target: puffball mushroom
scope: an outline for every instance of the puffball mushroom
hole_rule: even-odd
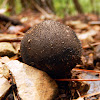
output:
[[[38,24],[32,28],[28,31],[27,30],[26,34],[23,38],[21,42],[21,56],[24,62],[29,65],[34,66],[39,69],[44,71],[48,73],[51,77],[56,78],[64,78],[67,76],[66,72],[68,72],[73,68],[74,68],[76,64],[80,62],[81,52],[81,44],[74,31],[69,27],[64,25],[59,22],[58,22],[51,20],[47,20]]]

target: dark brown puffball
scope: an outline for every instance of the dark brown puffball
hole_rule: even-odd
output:
[[[41,70],[46,71],[51,77],[58,78],[66,77],[66,71],[71,70],[76,64],[80,62],[81,52],[81,46],[80,42],[77,37],[74,31],[69,27],[64,25],[59,22],[54,21],[50,20],[46,20],[30,29],[23,38],[21,42],[21,56],[24,62],[29,65],[34,66]]]

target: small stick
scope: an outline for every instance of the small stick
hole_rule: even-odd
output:
[[[54,79],[57,81],[100,81],[100,79]]]
[[[23,37],[18,37],[14,38],[0,38],[0,42],[20,42],[21,41]]]
[[[100,25],[100,21],[92,21],[88,23],[91,25]]]
[[[88,45],[83,46],[83,49],[91,48],[91,46],[95,46],[100,44],[100,42],[98,42]]]
[[[87,72],[96,73],[100,73],[100,71],[90,70],[82,69],[74,68],[71,70],[76,71],[80,71]]]
[[[13,92],[14,100],[17,100],[15,94],[14,89]]]
[[[84,98],[96,95],[100,94],[100,92],[95,92],[97,93],[87,94],[89,95],[84,95],[76,99],[73,100],[82,100],[82,97],[84,100]]]
[[[19,32],[16,33],[16,35],[20,35],[24,36],[26,34],[24,33],[19,31]]]
[[[6,16],[2,14],[0,14],[0,20],[7,22],[11,22],[11,24],[16,25],[23,25],[19,20],[10,18],[11,17]]]
[[[13,60],[18,60],[19,57],[16,55],[10,58],[8,59]]]

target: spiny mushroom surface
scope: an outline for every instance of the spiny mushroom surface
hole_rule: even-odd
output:
[[[50,20],[46,20],[39,24],[38,24],[29,30],[23,38],[21,42],[21,55],[24,62],[29,65],[37,67],[37,68],[47,72],[51,77],[56,78],[63,78],[67,76],[66,73],[66,71],[71,70],[76,64],[80,62],[81,52],[81,46],[80,42],[77,37],[74,31],[69,27],[64,25],[59,22],[54,21]]]

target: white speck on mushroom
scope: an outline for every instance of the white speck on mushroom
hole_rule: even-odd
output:
[[[30,43],[31,39],[30,40],[29,38],[28,43]]]
[[[66,32],[69,32],[67,29]]]
[[[64,44],[64,41],[61,43]]]
[[[30,50],[32,48],[27,48]]]
[[[52,46],[54,44],[49,44]]]

